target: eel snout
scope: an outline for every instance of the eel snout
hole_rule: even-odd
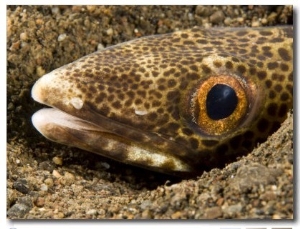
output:
[[[36,112],[32,117],[32,122],[35,128],[45,137],[50,140],[66,145],[72,146],[103,155],[110,158],[127,163],[163,172],[184,174],[189,173],[193,170],[190,165],[180,158],[184,149],[169,139],[166,139],[154,133],[142,132],[139,130],[110,119],[92,110],[80,94],[80,90],[76,91],[73,84],[64,78],[64,71],[57,69],[39,79],[32,88],[32,98],[38,102],[51,107],[52,108],[44,108]],[[151,141],[162,142],[162,146],[149,145]],[[164,153],[160,147],[167,149]]]

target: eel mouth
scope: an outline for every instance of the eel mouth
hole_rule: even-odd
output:
[[[179,145],[175,142],[158,134],[150,132],[142,131],[104,116],[95,111],[85,102],[82,106],[79,102],[75,104],[81,108],[74,109],[73,103],[73,110],[59,104],[54,100],[60,97],[63,98],[58,94],[53,95],[53,88],[49,92],[49,85],[45,84],[42,76],[32,88],[32,98],[38,102],[51,107],[52,108],[44,108],[36,112],[32,117],[32,122],[35,128],[44,136],[48,139],[62,144],[75,147],[107,157],[125,163],[148,169],[173,175],[190,174],[193,170],[186,158],[187,150]]]

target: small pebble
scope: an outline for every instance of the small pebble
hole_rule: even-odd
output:
[[[206,217],[209,219],[215,219],[221,217],[223,213],[220,207],[216,206],[217,207],[214,207],[206,209]]]
[[[63,163],[63,161],[61,157],[58,157],[56,156],[52,158],[52,161],[57,165],[62,165]]]
[[[28,37],[28,36],[26,32],[24,32],[20,34],[20,39],[23,41],[27,41]]]
[[[60,14],[60,10],[59,7],[54,6],[54,7],[51,8],[52,14]]]
[[[67,36],[67,34],[63,33],[65,34],[61,34],[59,35],[57,40],[59,41],[57,42],[60,42],[64,40]]]
[[[44,182],[48,187],[52,187],[53,185],[53,179],[49,178],[48,178],[44,180]]]
[[[252,27],[257,27],[261,26],[260,22],[258,21],[253,21],[251,24]]]
[[[56,178],[60,178],[61,176],[61,175],[57,170],[53,170],[52,175]]]
[[[19,219],[24,217],[26,213],[27,213],[32,209],[33,205],[30,197],[26,196],[18,199],[17,203],[12,206],[7,212],[7,216],[11,219]]]
[[[232,23],[232,19],[228,17],[226,17],[224,21],[225,26],[226,25],[230,25]]]
[[[38,197],[36,201],[35,200],[35,205],[38,207],[43,207],[45,203],[45,199],[42,197]]]
[[[48,186],[45,184],[41,184],[40,190],[43,191],[48,191]]]
[[[224,13],[220,10],[218,11],[217,11],[210,16],[209,18],[211,23],[216,24],[217,24],[223,21],[225,17]]]
[[[86,214],[89,215],[96,215],[97,214],[97,210],[95,209],[91,209],[87,211]]]
[[[111,28],[107,29],[106,33],[108,33],[106,34],[110,36],[113,35],[113,30],[114,29]]]
[[[42,66],[37,66],[36,68],[36,72],[39,77],[43,76],[46,72],[45,69],[44,70]]]
[[[58,213],[54,215],[54,219],[61,219],[65,217],[64,214],[65,213],[59,212]]]
[[[237,22],[242,23],[244,22],[244,18],[243,17],[239,17],[235,20],[237,20]]]
[[[242,210],[242,206],[239,202],[239,204],[229,206],[226,210],[226,213],[230,215],[234,215]]]
[[[98,52],[99,51],[104,49],[105,48],[103,44],[101,43],[99,43],[97,47]]]
[[[152,214],[150,210],[148,209],[147,209],[143,211],[142,214],[142,218],[145,219],[151,219],[152,218]]]
[[[265,18],[264,17],[261,21],[262,25],[266,25],[268,22],[269,21]]]
[[[68,172],[67,171],[61,179],[61,184],[65,185],[69,185],[73,184],[75,180],[75,176],[72,174]]]
[[[150,200],[146,200],[144,201],[140,204],[140,208],[144,210],[145,209],[150,208],[148,207],[152,205],[152,204]]]
[[[174,219],[180,219],[182,215],[183,214],[179,211],[177,211],[171,215],[171,218]]]
[[[21,178],[22,179],[19,179],[13,183],[13,188],[14,188],[18,191],[24,194],[27,194],[29,191],[30,190],[28,184],[26,180]]]

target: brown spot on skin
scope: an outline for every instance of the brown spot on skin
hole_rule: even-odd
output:
[[[289,70],[289,66],[287,64],[281,63],[280,67],[282,71],[286,71],[285,72]]]
[[[269,126],[269,124],[268,120],[264,119],[261,119],[258,123],[257,127],[259,131],[263,133],[266,132]]]
[[[174,79],[170,79],[169,81],[168,79],[168,88],[170,88],[175,87],[177,83]]]
[[[158,88],[160,91],[163,91],[167,88],[163,85],[159,85]]]
[[[217,154],[221,154],[221,155],[226,153],[227,152],[229,148],[228,145],[224,144],[222,145],[218,147],[217,146],[216,152]]]
[[[195,138],[190,138],[190,143],[191,147],[195,150],[198,148],[199,144],[198,140]]]
[[[258,67],[262,68],[264,65],[264,63],[262,62],[258,62],[257,65]]]
[[[181,36],[182,38],[187,39],[188,38],[188,34],[184,33],[182,33]]]
[[[174,163],[172,162],[174,161],[168,160],[167,161],[163,163],[161,167],[167,169],[171,171],[172,170],[176,169],[176,167]]]
[[[162,74],[166,77],[168,77],[170,74],[170,72],[168,71],[166,71]]]
[[[113,94],[110,94],[107,98],[108,101],[111,102],[113,101],[115,97],[114,96]]]
[[[201,143],[206,146],[208,147],[212,147],[218,144],[218,141],[214,140],[202,140]]]
[[[192,45],[196,44],[192,41],[186,40],[188,41],[184,41],[183,44],[186,45]]]
[[[99,104],[103,101],[104,97],[98,96],[97,96],[95,100],[96,103]]]
[[[171,123],[169,124],[168,125],[168,129],[172,132],[178,132],[176,131],[180,128],[179,124],[175,123]]]
[[[159,72],[153,71],[152,70],[152,74],[155,78],[156,77],[159,75]]]
[[[206,65],[201,65],[201,67],[205,74],[206,73],[207,74],[211,73],[211,69]]]
[[[117,95],[118,99],[123,100],[124,100],[125,96],[125,94],[123,93],[118,93]]]
[[[189,145],[188,139],[186,139],[182,137],[178,137],[174,140],[177,140],[175,141],[182,145]]]
[[[138,90],[137,93],[139,95],[143,97],[147,96],[146,95],[146,92],[142,90]]]
[[[270,31],[260,31],[260,35],[265,36],[271,36],[272,34],[272,32]]]
[[[291,97],[285,92],[283,92],[280,97],[281,101],[286,101]]]
[[[167,93],[167,98],[170,102],[171,101],[175,99],[178,98],[178,94],[179,95],[177,91],[171,91]]]
[[[262,55],[258,55],[257,58],[258,59],[262,61],[265,61],[266,59],[266,57]]]
[[[239,36],[243,37],[247,35],[248,33],[245,31],[240,31],[235,34],[238,36]]]
[[[264,52],[270,51],[271,49],[271,47],[269,46],[263,46],[262,49]]]
[[[195,80],[199,78],[198,74],[194,73],[189,73],[187,76],[187,78],[191,80]]]
[[[215,67],[220,68],[222,65],[222,63],[218,61],[214,61],[213,63]]]
[[[256,68],[252,68],[254,67],[250,68],[249,72],[250,72],[251,75],[255,75],[256,73]]]
[[[245,43],[249,42],[249,39],[245,38],[241,38],[243,39],[239,39],[240,42]]]
[[[237,68],[237,70],[241,73],[239,74],[243,74],[247,71],[246,70],[245,66],[241,65],[240,64]]]
[[[198,71],[198,67],[195,65],[191,65],[190,68],[191,70],[197,72]]]
[[[247,52],[247,50],[245,49],[241,49],[237,52],[239,52],[239,54],[246,54]]]
[[[182,39],[179,38],[172,38],[172,42],[175,43],[181,42],[179,41]]]
[[[257,71],[257,76],[258,76],[260,80],[264,80],[266,78],[267,74],[265,71],[259,71],[258,73]]]
[[[274,88],[276,92],[280,93],[281,92],[283,88],[280,84],[276,84]]]
[[[281,117],[285,117],[287,114],[288,108],[286,104],[284,103],[282,104],[281,105],[278,111],[278,116]]]
[[[267,68],[268,66],[268,69],[272,70],[278,67],[279,66],[277,62],[270,62],[272,63],[268,63]]]
[[[275,39],[271,39],[270,42],[273,43],[277,43],[285,41],[281,38],[273,38]]]
[[[212,41],[211,43],[212,45],[217,46],[222,45],[222,42],[218,41]]]
[[[272,132],[274,132],[278,130],[281,124],[280,122],[276,121],[274,122],[273,123],[271,129]]]
[[[289,52],[284,48],[280,48],[279,47],[278,52],[281,58],[285,61],[291,61],[291,57]]]
[[[207,44],[209,42],[207,40],[203,39],[198,39],[197,42],[201,44]]]
[[[139,105],[143,103],[143,101],[139,98],[135,99],[135,102],[133,102],[137,105]]]
[[[273,73],[272,76],[272,80],[281,82],[284,81],[285,77],[284,75],[276,74],[278,73]]]
[[[165,112],[163,108],[159,108],[157,111],[157,113],[161,114],[165,113]]]
[[[253,139],[254,135],[253,131],[248,130],[244,135],[245,139]]]
[[[182,131],[185,135],[190,136],[194,134],[192,130],[191,132],[191,130],[187,128],[183,128]]]
[[[272,86],[272,81],[271,80],[267,80],[266,79],[265,84],[267,87],[267,88],[271,88]]]
[[[116,101],[112,103],[112,106],[116,109],[120,109],[122,106],[119,101]]]
[[[274,99],[276,97],[276,93],[272,90],[270,90],[269,93],[269,97],[270,99]]]
[[[213,51],[213,47],[203,47],[203,49],[207,52]]]
[[[289,84],[287,84],[286,87],[287,91],[289,92],[292,97],[293,95],[293,86]]]
[[[239,62],[239,60],[235,57],[233,57],[231,58],[233,62]]]
[[[264,52],[263,55],[269,58],[271,58],[273,55],[273,53],[269,52]]]
[[[238,136],[233,137],[230,141],[230,145],[232,149],[238,149],[240,146],[242,138],[239,134]]]
[[[276,115],[277,111],[277,104],[276,103],[273,103],[269,104],[269,105],[267,109],[267,111],[269,115],[274,117]]]
[[[185,68],[183,66],[180,70],[183,75],[185,73],[189,71]]]
[[[257,40],[256,44],[261,45],[261,44],[265,44],[267,40],[267,38],[265,37],[259,37]]]
[[[293,72],[291,72],[288,76],[288,80],[291,82],[293,82]]]
[[[228,61],[227,61],[225,65],[227,69],[232,69],[233,67],[233,66],[232,62]]]

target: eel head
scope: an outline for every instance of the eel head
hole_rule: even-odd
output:
[[[35,101],[51,107],[42,109],[33,115],[32,121],[37,130],[50,140],[87,150],[122,162],[165,173],[177,175],[197,174],[215,167],[220,167],[240,156],[250,152],[258,143],[263,141],[281,125],[293,103],[293,27],[288,27],[266,28],[202,29],[198,28],[161,35],[141,38],[105,49],[91,54],[47,74],[36,82],[32,90],[32,96]]]

